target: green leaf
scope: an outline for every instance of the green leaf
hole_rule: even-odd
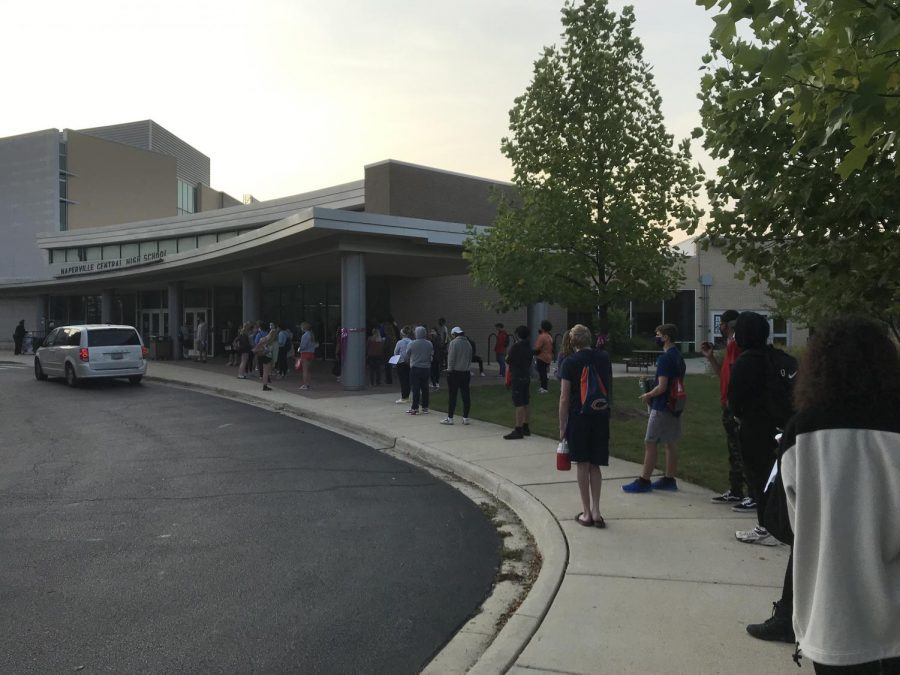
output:
[[[721,14],[712,18],[716,25],[711,33],[711,37],[721,45],[726,45],[735,37],[736,33],[735,21],[731,17],[726,14]]]
[[[855,171],[861,170],[865,165],[870,155],[870,150],[863,144],[855,146],[849,153],[848,152],[838,166],[836,171],[844,181]]]

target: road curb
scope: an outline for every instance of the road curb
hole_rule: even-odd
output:
[[[449,454],[439,449],[409,438],[380,432],[343,418],[314,411],[288,403],[275,402],[263,397],[213,386],[185,382],[180,380],[148,375],[148,379],[215,394],[234,401],[263,406],[276,411],[285,411],[304,419],[346,432],[378,449],[392,449],[400,454],[440,469],[472,483],[507,505],[514,511],[533,538],[542,559],[540,572],[526,597],[485,651],[467,672],[474,674],[493,674],[506,672],[525,648],[541,624],[555,598],[564,577],[568,559],[568,544],[558,521],[542,502],[521,487],[489,470]],[[454,636],[442,651],[451,648]]]

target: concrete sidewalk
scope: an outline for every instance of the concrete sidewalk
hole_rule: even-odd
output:
[[[743,544],[734,539],[734,530],[752,528],[756,519],[710,502],[711,491],[679,481],[680,492],[628,495],[619,489],[639,471],[638,465],[613,458],[605,469],[601,509],[608,525],[605,530],[580,526],[573,519],[581,509],[574,474],[555,471],[555,441],[534,436],[514,442],[501,439],[508,429],[476,420],[470,426],[438,424],[445,415],[408,416],[405,405],[396,405],[397,385],[348,395],[325,373],[309,392],[300,392],[293,374],[266,393],[257,379],[238,380],[232,369],[212,364],[151,362],[148,377],[283,408],[333,428],[366,438],[378,447],[392,447],[469,479],[511,506],[532,533],[543,558],[543,569],[530,593],[471,672],[528,675],[543,673],[795,673],[791,645],[758,641],[746,634],[744,625],[766,620],[780,594],[789,549]],[[1,358],[31,364],[31,357],[14,357],[8,353]],[[612,443],[642,443],[642,438],[612,439]],[[473,390],[473,409],[477,411],[477,387]],[[472,380],[497,383],[491,376]],[[702,370],[702,360],[697,360],[691,369]]]

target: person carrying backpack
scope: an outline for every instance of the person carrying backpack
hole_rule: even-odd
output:
[[[612,384],[612,371],[609,357],[605,350],[591,350],[592,334],[586,326],[577,324],[568,331],[568,341],[574,351],[561,364],[560,380],[559,423],[560,440],[567,440],[571,462],[577,463],[577,481],[583,510],[574,517],[577,523],[584,526],[606,527],[599,509],[599,499],[602,481],[601,466],[609,466],[609,431]]]
[[[651,390],[640,395],[640,400],[650,406],[650,415],[645,436],[645,452],[641,474],[632,482],[622,486],[623,491],[630,493],[643,493],[655,490],[677,491],[677,483],[675,477],[677,466],[677,442],[681,436],[681,410],[683,399],[679,400],[679,406],[670,405],[672,384],[683,381],[686,367],[683,359],[675,343],[677,336],[677,327],[673,324],[663,324],[656,328],[655,342],[663,351],[656,362],[656,384]],[[651,483],[650,478],[656,467],[659,443],[666,444],[666,467],[664,476]]]
[[[785,424],[791,413],[791,394],[789,388],[796,373],[796,359],[768,345],[769,323],[765,317],[755,312],[744,312],[739,315],[735,327],[735,339],[742,352],[732,367],[728,390],[728,406],[739,423],[738,433],[746,480],[751,498],[757,503],[758,525],[750,530],[735,531],[736,538],[745,543],[774,546],[779,543],[763,526],[763,491],[776,459],[777,442],[775,438],[779,428]]]

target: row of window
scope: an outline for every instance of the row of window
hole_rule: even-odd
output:
[[[251,230],[241,230],[206,234],[192,236],[125,244],[118,244],[83,247],[74,247],[62,249],[53,249],[49,251],[49,263],[77,262],[124,259],[151,254],[161,253],[166,256],[206,247],[242,234]]]

